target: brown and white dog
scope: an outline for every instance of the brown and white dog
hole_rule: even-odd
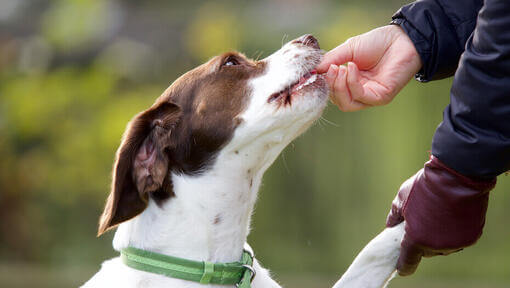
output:
[[[328,89],[322,76],[313,72],[314,67],[321,61],[322,54],[316,39],[310,35],[305,35],[288,43],[275,53],[260,61],[251,60],[237,52],[227,53],[216,57],[180,77],[159,97],[151,107],[135,116],[128,125],[116,156],[111,191],[99,224],[99,235],[112,228],[118,226],[113,243],[114,249],[118,251],[129,246],[196,261],[231,262],[240,260],[243,249],[250,249],[246,242],[252,213],[263,174],[287,145],[310,126],[320,115],[327,102]],[[403,232],[402,225],[385,231],[365,248],[335,287],[381,287],[386,284],[394,271]],[[127,266],[117,257],[103,263],[102,268],[83,287],[89,288],[110,287],[184,288],[215,287],[136,270]],[[280,287],[255,259],[253,266],[257,274],[252,283],[253,288]]]
[[[180,77],[161,95],[151,107],[135,116],[128,125],[117,153],[113,174],[112,188],[100,221],[99,234],[118,225],[113,244],[116,251],[129,246],[192,260],[215,262],[239,262],[249,231],[250,220],[263,174],[287,144],[307,129],[320,115],[327,102],[328,91],[323,77],[312,72],[323,56],[315,38],[307,34],[288,43],[275,53],[260,61],[251,60],[237,52],[227,53],[216,57]],[[103,263],[101,270],[82,287],[205,287],[209,286],[132,269],[123,264],[118,257]],[[256,275],[251,287],[280,287],[255,260]]]

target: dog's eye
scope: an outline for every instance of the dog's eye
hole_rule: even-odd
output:
[[[223,65],[224,66],[232,66],[239,65],[239,64],[238,60],[233,57],[228,57],[225,61]]]

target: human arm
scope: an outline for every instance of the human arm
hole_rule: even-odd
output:
[[[397,11],[392,17],[392,23],[400,26],[406,33],[413,43],[419,54],[423,64],[420,70],[416,75],[417,80],[424,82],[432,80],[441,79],[452,76],[457,68],[459,59],[465,48],[466,43],[475,28],[477,20],[478,13],[483,4],[483,0],[467,0],[457,1],[445,0],[420,0],[404,6]]]
[[[460,56],[464,49],[465,44],[475,25],[477,13],[484,1],[478,0],[462,1],[424,0],[412,3],[401,8],[393,17],[392,25],[378,28],[364,34],[353,37],[337,47],[325,54],[323,61],[317,68],[319,73],[328,72],[326,78],[331,90],[331,100],[343,111],[356,111],[372,106],[384,105],[390,102],[401,89],[415,76],[421,81],[427,81],[451,76],[455,70]],[[338,66],[350,61],[348,67]]]
[[[443,122],[439,126],[434,136],[432,148],[432,160],[426,163],[425,167],[403,184],[394,201],[386,223],[390,227],[405,220],[405,234],[397,267],[401,275],[408,275],[414,272],[422,257],[450,253],[471,245],[481,236],[484,225],[489,193],[496,183],[496,176],[510,169],[510,3],[506,1],[487,0],[480,12],[476,29],[468,40],[465,51],[460,60],[451,91],[451,102],[445,110]]]

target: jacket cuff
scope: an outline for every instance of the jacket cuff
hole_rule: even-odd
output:
[[[403,18],[400,18],[400,14],[398,11],[392,18],[391,24],[400,26],[405,32],[414,44],[415,48],[420,56],[422,64],[422,67],[415,76],[415,80],[422,82],[427,82],[431,80],[431,76],[429,72],[431,71],[430,62],[432,48],[428,42],[418,31],[412,24]]]
[[[462,5],[456,1],[438,0],[419,0],[404,6],[399,9],[392,17],[406,32],[414,44],[423,61],[422,69],[418,75],[418,80],[423,81],[435,80],[453,76],[458,65],[459,59],[463,51],[467,39],[473,30],[477,14],[478,2],[465,1],[466,3]]]

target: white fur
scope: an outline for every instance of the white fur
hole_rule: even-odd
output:
[[[268,66],[266,73],[250,81],[252,94],[246,110],[239,116],[243,121],[237,128],[232,139],[219,153],[212,167],[199,176],[192,176],[172,174],[175,196],[158,207],[151,199],[147,209],[137,217],[120,225],[117,230],[113,243],[115,251],[130,246],[165,254],[199,261],[222,262],[231,262],[239,260],[248,235],[251,216],[263,174],[287,144],[311,125],[320,115],[327,102],[327,91],[324,87],[298,93],[294,98],[291,106],[283,106],[277,109],[275,104],[266,102],[270,95],[281,90],[311,69],[320,61],[320,52],[305,46],[289,43],[265,60]],[[224,287],[228,286],[207,285],[176,279],[132,269],[124,265],[118,257],[103,263],[101,270],[82,287],[88,288],[111,287],[183,288]],[[256,276],[252,284],[253,288],[280,287],[260,265],[255,261]],[[306,56],[314,59],[305,61]]]
[[[387,228],[367,244],[364,248],[358,255],[348,269],[341,278],[334,286],[334,288],[378,288],[385,287],[396,274],[396,266],[400,251],[400,245],[405,233],[404,226],[404,222],[392,228]]]

